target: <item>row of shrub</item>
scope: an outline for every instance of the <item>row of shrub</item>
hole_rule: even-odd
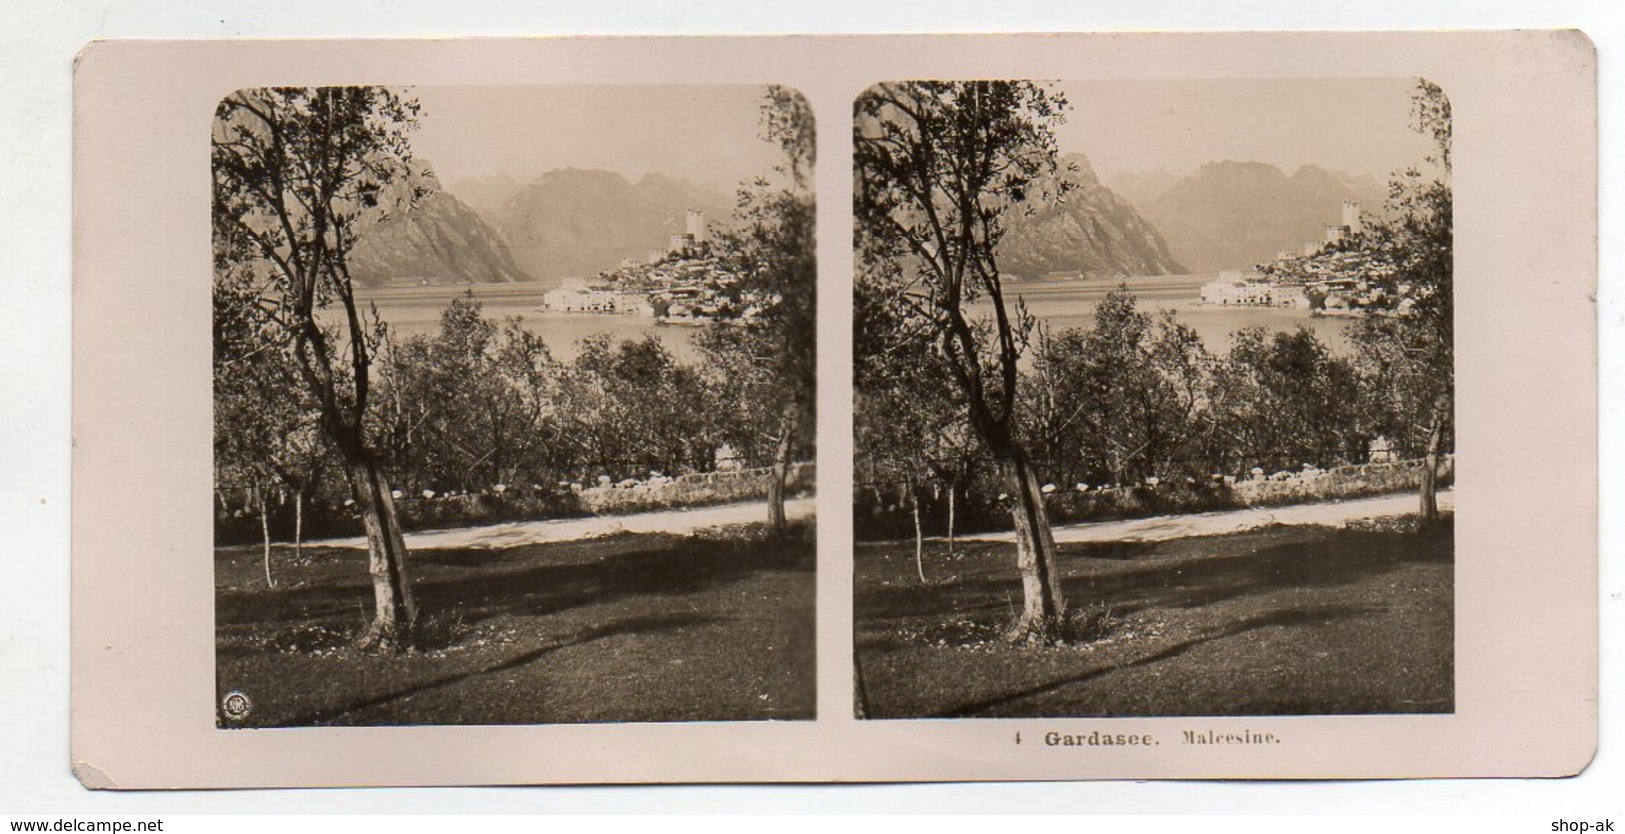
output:
[[[701,329],[692,340],[696,355],[681,357],[654,334],[618,340],[600,332],[576,342],[573,358],[555,358],[540,335],[515,318],[502,323],[485,316],[479,302],[470,296],[450,300],[436,332],[382,340],[374,351],[364,425],[373,457],[403,499],[503,495],[490,503],[508,504],[521,492],[548,515],[598,511],[595,506],[641,505],[620,495],[583,501],[566,493],[595,487],[602,478],[616,484],[771,466],[784,453],[792,460],[811,458],[816,427],[810,413],[787,417],[789,403],[813,401],[810,382],[803,391],[772,358],[780,349],[760,321]],[[217,289],[214,406],[214,473],[219,503],[228,511],[224,538],[237,538],[244,515],[259,516],[262,496],[270,496],[279,531],[287,495],[303,494],[313,530],[324,533],[347,524],[345,511],[331,508],[353,497],[336,449],[323,426],[320,407],[285,346],[268,350],[251,304]],[[429,518],[484,517],[482,512],[437,506],[422,511]]]

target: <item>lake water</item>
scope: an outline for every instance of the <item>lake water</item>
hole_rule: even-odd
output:
[[[1312,317],[1307,309],[1220,307],[1200,304],[1200,288],[1217,277],[1213,274],[1196,275],[1156,276],[1127,279],[1097,279],[1054,281],[1006,281],[1007,301],[1012,295],[1025,301],[1030,311],[1053,328],[1093,328],[1096,308],[1110,291],[1127,282],[1142,312],[1175,311],[1179,320],[1195,330],[1212,353],[1228,352],[1231,332],[1256,325],[1275,331],[1291,331],[1306,325],[1336,353],[1345,354],[1353,352],[1348,337],[1349,319]],[[972,307],[990,315],[992,306],[983,301]]]
[[[550,283],[473,285],[473,295],[482,303],[486,317],[502,321],[511,316],[522,318],[522,326],[543,338],[556,358],[571,360],[578,352],[578,342],[600,331],[619,339],[656,335],[677,357],[687,362],[700,358],[692,340],[700,328],[658,324],[644,317],[546,312],[541,310],[542,295],[554,286]],[[1180,320],[1195,329],[1211,352],[1228,351],[1230,333],[1252,325],[1285,332],[1306,325],[1338,354],[1352,352],[1347,335],[1350,320],[1311,317],[1306,309],[1212,307],[1199,304],[1200,287],[1215,277],[1207,275],[1141,277],[1127,280],[1143,311],[1175,310]],[[1026,301],[1031,312],[1055,328],[1093,327],[1095,310],[1106,294],[1123,282],[1111,279],[1056,281],[1011,281],[1006,284],[1009,293]],[[360,290],[357,295],[362,305],[373,303],[398,337],[434,332],[438,329],[440,313],[451,299],[468,291],[469,287],[406,287]],[[991,312],[985,301],[972,307],[982,314]]]
[[[504,324],[509,317],[520,317],[522,327],[542,337],[555,358],[569,360],[579,354],[579,341],[591,335],[604,332],[617,339],[633,339],[653,334],[682,361],[694,361],[700,358],[692,340],[700,328],[689,326],[656,324],[652,318],[555,312],[541,310],[543,294],[556,286],[551,283],[513,283],[447,287],[398,287],[358,290],[357,298],[360,305],[376,304],[381,318],[388,323],[394,336],[400,338],[438,331],[441,312],[450,301],[470,290],[483,307],[484,316]]]

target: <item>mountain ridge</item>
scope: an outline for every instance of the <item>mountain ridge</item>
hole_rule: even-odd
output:
[[[725,224],[732,210],[718,189],[651,172],[632,182],[618,172],[603,169],[559,168],[548,172],[514,192],[492,219],[511,246],[519,266],[543,281],[576,276],[584,277],[618,266],[623,258],[645,259],[652,250],[665,250],[671,235],[685,232],[688,209],[704,211],[711,230]]]
[[[357,282],[364,286],[380,286],[395,283],[451,284],[462,283],[502,283],[528,281],[532,278],[514,260],[505,239],[480,214],[441,186],[431,169],[426,168],[415,177],[391,188],[391,197],[403,202],[409,186],[428,190],[412,209],[385,216],[361,232],[350,255],[349,266]]]
[[[413,209],[383,218],[362,232],[351,258],[351,267],[361,285],[491,283],[530,281],[556,284],[565,277],[587,277],[618,266],[623,258],[646,259],[652,251],[665,251],[672,234],[685,232],[688,209],[703,210],[712,231],[727,223],[732,205],[720,187],[647,171],[634,182],[621,173],[603,169],[564,167],[550,170],[528,181],[504,173],[461,179],[452,188],[442,185],[427,162],[410,183],[429,192]],[[391,189],[393,199],[404,200],[407,184],[402,182]]]
[[[1273,259],[1280,250],[1301,251],[1304,243],[1324,240],[1324,226],[1341,224],[1343,200],[1358,200],[1367,219],[1379,214],[1386,194],[1385,186],[1372,175],[1355,175],[1313,164],[1301,165],[1290,174],[1275,165],[1256,161],[1214,160],[1169,184],[1165,177],[1132,175],[1119,180],[1141,188],[1137,209],[1162,234],[1173,257],[1197,273],[1249,266]],[[1158,181],[1167,185],[1159,191],[1152,185]]]
[[[1071,183],[1071,189],[1054,204],[1011,215],[999,252],[1001,269],[1019,277],[1038,278],[1055,275],[1087,277],[1123,277],[1184,273],[1186,268],[1173,256],[1159,231],[1126,200],[1101,183],[1086,154],[1071,153],[1061,157],[1062,168],[1054,177]],[[1054,179],[1039,182],[1039,190],[1054,192]]]

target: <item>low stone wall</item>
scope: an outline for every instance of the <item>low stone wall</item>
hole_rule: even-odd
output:
[[[1159,483],[1082,491],[1057,485],[1046,495],[1045,506],[1052,524],[1058,525],[1240,509],[1253,506],[1287,505],[1411,492],[1420,488],[1423,462],[1413,460],[1390,463],[1345,466],[1326,470],[1312,469],[1294,472],[1258,473],[1255,477],[1164,481]],[[862,491],[855,495],[854,520],[860,540],[912,536],[913,528],[909,510],[900,502],[882,506],[872,494]],[[960,502],[956,526],[959,532],[986,532],[1010,529],[1009,498],[999,501],[973,497]],[[922,518],[928,535],[940,535],[946,528],[944,502],[927,494],[921,500]],[[1453,457],[1442,458],[1438,483],[1442,487],[1453,482]]]
[[[1057,525],[1215,511],[1240,508],[1235,493],[1221,484],[1160,484],[1155,487],[1144,486],[1094,490],[1084,493],[1058,490],[1046,497],[1046,509],[1051,523]],[[1000,529],[1009,527],[1007,507],[997,517]]]
[[[766,468],[693,474],[675,477],[584,486],[545,492],[518,489],[474,495],[437,496],[430,498],[404,496],[396,500],[396,510],[405,531],[469,526],[505,522],[633,513],[759,500],[767,496],[772,470]],[[357,535],[362,533],[361,521],[353,509],[334,507],[324,511],[313,508],[306,513],[306,539]],[[217,545],[254,543],[261,539],[258,515],[228,516],[216,513],[215,541]],[[792,464],[787,480],[787,494],[792,496],[813,491],[817,473],[813,462]],[[292,541],[291,513],[279,508],[272,518],[272,541]]]
[[[1287,473],[1238,481],[1230,487],[1237,501],[1242,506],[1297,504],[1339,499],[1364,497],[1418,490],[1424,473],[1422,460],[1389,463],[1339,467],[1328,470]],[[1438,483],[1441,487],[1453,483],[1454,459],[1447,456],[1440,460]]]
[[[1267,474],[1260,472],[1250,478],[1191,483],[1163,483],[1082,492],[1057,490],[1045,501],[1053,523],[1066,523],[1203,512],[1259,506],[1275,506],[1357,498],[1419,490],[1424,466],[1421,460],[1346,466],[1325,470],[1313,469]],[[1453,457],[1441,459],[1438,482],[1441,487],[1453,481]]]
[[[572,491],[586,513],[596,515],[620,514],[765,499],[771,481],[772,469],[757,469],[690,474],[659,481],[638,481],[607,484]],[[815,463],[792,464],[787,478],[786,491],[791,495],[812,490],[815,478]]]
[[[404,497],[396,502],[403,525],[408,530],[465,526],[493,522],[624,514],[766,499],[772,473],[770,468],[761,468],[602,483],[591,486],[572,484],[556,492],[532,494],[517,490],[503,493],[426,498]],[[792,464],[787,479],[787,494],[793,495],[813,490],[816,474],[814,462]]]

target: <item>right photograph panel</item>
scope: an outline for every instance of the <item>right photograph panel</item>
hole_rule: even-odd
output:
[[[854,106],[855,703],[859,718],[1325,715],[1454,712],[1452,111],[1445,90],[1417,78],[1120,81],[905,81],[872,86]]]

